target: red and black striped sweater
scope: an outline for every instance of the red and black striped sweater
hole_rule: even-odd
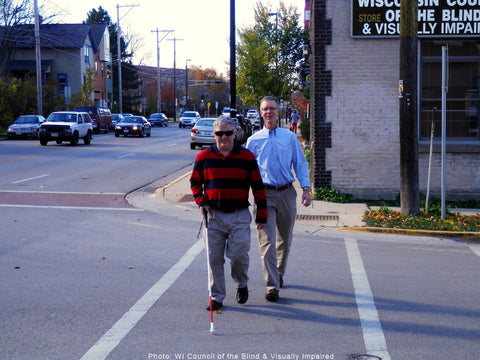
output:
[[[234,146],[232,152],[225,156],[218,151],[215,144],[197,154],[190,180],[191,188],[196,204],[200,206],[208,205],[211,208],[230,211],[236,209],[242,209],[246,208],[250,205],[248,201],[250,187],[257,207],[255,223],[266,223],[268,214],[267,210],[266,193],[255,157],[251,151],[239,146]]]

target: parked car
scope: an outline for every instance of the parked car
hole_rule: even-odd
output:
[[[115,127],[115,136],[118,137],[121,135],[127,136],[129,135],[133,135],[141,137],[146,136],[151,136],[151,125],[145,117],[141,116],[127,116],[117,123]]]
[[[236,119],[237,121],[237,134],[235,139],[238,144],[240,145],[245,144],[249,136],[251,136],[253,131],[252,129],[252,125],[250,121],[242,116],[243,115],[237,115]]]
[[[168,125],[168,120],[167,116],[163,113],[152,113],[148,119],[153,128],[155,126],[167,127]]]
[[[191,133],[191,138],[190,147],[192,150],[199,146],[215,144],[216,142],[215,138],[213,125],[216,119],[217,118],[203,118],[198,120],[194,127],[192,128]]]
[[[236,109],[228,108],[224,108],[222,111],[222,116],[231,117],[233,111],[234,112],[237,114],[238,114],[238,113]]]
[[[89,114],[92,120],[92,126],[96,134],[102,131],[106,133],[112,128],[112,119],[111,112],[108,108],[102,107],[76,107],[73,111],[85,112]]]
[[[118,122],[124,118],[124,115],[122,114],[114,113],[116,114],[111,114],[112,118],[112,123],[111,130],[114,130],[115,127]]]
[[[38,130],[40,126],[46,119],[41,115],[21,115],[8,127],[7,132],[7,139],[13,139],[17,137],[31,137],[37,139],[38,137]]]
[[[72,146],[77,145],[80,138],[82,138],[85,145],[90,144],[93,132],[92,121],[88,113],[72,111],[61,111],[51,113],[45,122],[42,123],[39,129],[39,140],[41,145],[43,146],[47,145],[48,141],[56,141],[57,144],[61,144],[64,141],[69,141]]]
[[[253,123],[253,128],[254,130],[258,130],[262,128],[263,126],[263,119],[259,116],[261,115],[257,115]]]
[[[246,118],[247,118],[253,122],[258,115],[259,115],[258,111],[254,109],[251,109],[247,111]]]
[[[200,118],[200,114],[196,111],[185,111],[181,117],[180,116],[179,125],[180,128],[186,128],[184,127],[189,126],[193,127]]]

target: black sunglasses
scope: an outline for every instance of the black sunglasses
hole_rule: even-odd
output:
[[[234,131],[232,130],[228,130],[230,131],[215,131],[215,135],[221,137],[224,135],[229,136],[233,135]]]

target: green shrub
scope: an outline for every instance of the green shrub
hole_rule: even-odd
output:
[[[340,203],[348,203],[352,202],[353,198],[353,195],[348,193],[342,193],[339,191],[334,189],[326,188],[315,188],[314,200],[321,200],[329,202]]]
[[[310,143],[310,123],[309,119],[304,119],[300,124],[298,128],[299,128],[301,135],[304,141],[305,141],[308,143]]]
[[[305,156],[308,163],[310,163],[310,154],[311,154],[309,150],[305,151]]]

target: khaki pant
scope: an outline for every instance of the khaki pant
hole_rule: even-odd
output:
[[[293,235],[293,229],[296,216],[296,202],[297,192],[293,186],[282,191],[270,190],[266,189],[267,197],[268,217],[267,224],[263,229],[257,232],[264,276],[266,284],[267,290],[274,289],[279,290],[279,275],[284,276]]]
[[[248,253],[251,241],[250,226],[252,218],[250,211],[247,208],[230,213],[214,210],[209,214],[208,231],[209,258],[212,277],[210,284],[212,293],[212,299],[218,302],[223,302],[226,295],[226,290],[224,270],[225,256],[230,259],[231,271],[231,277],[239,289],[247,286],[248,278],[249,257]]]

